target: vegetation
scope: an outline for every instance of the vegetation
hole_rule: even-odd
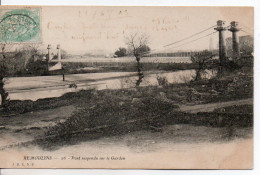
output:
[[[119,48],[115,53],[116,56],[119,57],[123,57],[127,55],[127,51],[126,48],[120,47]]]
[[[171,101],[173,105],[196,104],[204,104],[216,102],[220,102],[234,100],[252,98],[253,96],[253,80],[251,76],[237,71],[236,73],[227,75],[221,79],[215,78],[209,80],[205,79],[198,81],[193,81],[189,83],[179,84],[170,84],[165,77],[158,76],[157,79],[159,86],[142,87],[126,89],[97,91],[95,90],[83,90],[76,92],[67,93],[60,97],[55,98],[41,99],[34,102],[29,100],[24,101],[16,100],[9,101],[4,113],[7,115],[11,113],[23,113],[45,109],[51,109],[62,106],[71,105],[91,106],[91,104],[85,104],[88,103],[95,103],[102,100],[104,98],[108,98],[112,100],[118,98],[122,100],[117,100],[117,102],[126,100],[128,102],[134,99],[146,98],[147,97],[161,98],[167,101]],[[86,99],[89,99],[86,103]],[[90,100],[94,99],[94,101]]]
[[[60,53],[61,51],[61,59],[65,59],[69,58],[68,54],[65,50],[61,49]],[[59,59],[58,58],[58,55],[54,55],[52,59],[55,60]]]
[[[53,147],[65,144],[72,144],[79,141],[94,139],[105,136],[118,135],[124,134],[138,130],[146,129],[159,132],[162,126],[170,124],[189,124],[216,127],[231,127],[229,126],[245,127],[252,126],[252,115],[250,111],[244,115],[240,115],[239,111],[232,111],[232,107],[225,109],[229,114],[223,113],[223,110],[193,114],[181,112],[178,105],[191,104],[205,104],[215,102],[228,101],[232,98],[235,99],[252,98],[251,88],[246,93],[243,89],[235,87],[231,90],[212,86],[213,82],[209,83],[200,81],[195,81],[203,84],[182,84],[170,84],[163,77],[159,77],[158,82],[163,87],[140,87],[131,89],[109,90],[98,91],[94,90],[82,91],[70,94],[56,99],[58,105],[61,99],[69,99],[70,103],[77,106],[77,110],[72,114],[70,118],[65,121],[60,122],[55,126],[48,128],[41,140],[36,139],[38,144],[45,148],[52,149]],[[241,78],[244,82],[242,86],[248,85],[250,80]],[[214,84],[224,84],[227,80],[220,80]],[[227,85],[233,84],[235,81],[230,81]],[[252,107],[246,107],[242,109],[247,109]],[[241,95],[237,95],[239,92]]]
[[[210,52],[206,50],[203,51],[198,53],[192,56],[191,57],[191,61],[199,66],[196,69],[195,81],[202,79],[201,78],[201,74],[205,73],[205,70],[208,68],[209,64],[213,64],[212,63],[213,54]]]
[[[8,94],[5,90],[4,88],[5,78],[12,76],[23,76],[27,74],[39,75],[43,74],[44,70],[44,67],[42,63],[39,63],[43,56],[44,56],[39,50],[39,45],[35,44],[28,45],[23,47],[20,49],[13,51],[11,51],[12,47],[12,45],[5,44],[1,44],[0,66],[0,89],[1,101],[0,105],[4,105],[8,100]]]
[[[136,33],[134,34],[130,34],[127,38],[126,36],[125,41],[129,49],[129,53],[130,55],[134,55],[136,59],[137,63],[137,70],[139,78],[136,83],[136,86],[139,86],[142,81],[143,77],[142,66],[140,62],[142,55],[150,51],[150,47],[146,45],[149,43],[149,38],[147,35],[143,34],[140,34]]]
[[[2,52],[0,59],[0,105],[4,105],[5,104],[7,100],[8,94],[5,90],[4,87],[4,82],[5,82],[4,78],[7,76],[8,76],[9,71],[8,66],[6,63],[7,61],[6,49],[7,45],[6,44],[2,44],[1,47],[1,52],[2,50],[1,54]]]

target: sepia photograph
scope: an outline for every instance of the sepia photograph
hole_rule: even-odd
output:
[[[135,169],[253,169],[254,81],[254,7],[232,6],[115,6],[0,6],[0,168],[94,168]]]

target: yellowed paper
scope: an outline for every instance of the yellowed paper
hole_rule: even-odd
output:
[[[0,168],[95,168],[136,169],[253,169],[253,87],[254,33],[254,7],[166,7],[50,6],[0,6],[0,43],[1,47],[0,62]]]

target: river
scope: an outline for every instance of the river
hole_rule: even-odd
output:
[[[54,76],[46,76],[24,77],[13,77],[6,79],[6,83],[5,88],[9,94],[9,98],[12,100],[33,100],[33,101],[44,98],[58,97],[66,93],[71,92],[75,92],[84,89],[89,89],[94,88],[98,90],[109,89],[113,89],[130,88],[135,86],[136,81],[138,78],[137,73],[133,72],[111,72],[107,73],[96,73],[74,74],[70,74],[65,76],[65,81],[62,81],[62,75]],[[154,86],[158,85],[157,77],[164,77],[170,83],[180,83],[189,82],[195,74],[195,70],[181,70],[183,71],[167,72],[144,72],[144,77],[141,86]],[[213,72],[209,71],[207,75],[206,73],[206,78],[209,78],[213,76]]]

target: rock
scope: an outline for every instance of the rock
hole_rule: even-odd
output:
[[[162,128],[155,126],[149,126],[152,131],[155,132],[162,132]]]
[[[118,103],[120,104],[119,105],[121,106],[125,104],[126,103],[122,101]]]
[[[159,93],[162,98],[167,98],[166,95],[166,93],[162,92]]]
[[[65,119],[60,119],[59,122],[61,123],[63,123],[67,120]]]
[[[132,103],[141,103],[141,100],[138,98],[133,98],[132,101]]]
[[[75,88],[76,90],[77,86],[75,83],[73,83],[69,85],[69,88]]]
[[[213,89],[209,91],[211,92],[210,93],[213,95],[218,95],[220,93]]]

